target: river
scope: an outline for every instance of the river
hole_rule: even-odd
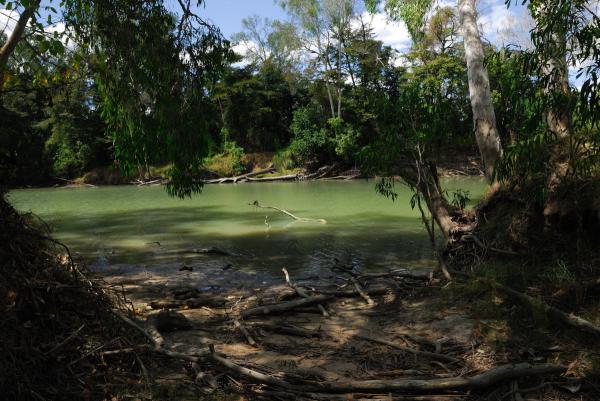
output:
[[[208,269],[232,269],[267,278],[272,275],[281,276],[280,267],[286,267],[295,275],[323,274],[335,263],[370,270],[392,267],[423,267],[432,265],[432,252],[417,211],[410,208],[410,191],[399,183],[396,188],[399,196],[394,202],[376,193],[374,180],[355,180],[346,182],[316,181],[289,183],[267,183],[206,186],[201,194],[189,199],[170,198],[161,186],[114,186],[91,188],[61,188],[16,190],[9,193],[9,201],[20,211],[32,211],[53,227],[55,237],[69,246],[74,254],[84,259],[92,269],[98,270],[147,268],[151,266],[201,266]],[[445,179],[444,186],[450,191],[460,188],[469,191],[473,203],[485,192],[485,183],[479,177]],[[301,217],[326,219],[327,223],[297,222],[274,210],[258,209],[248,204],[256,201],[286,209]],[[194,250],[215,247],[230,252],[229,256],[198,254]]]

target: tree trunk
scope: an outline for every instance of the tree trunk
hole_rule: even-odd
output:
[[[3,88],[5,73],[8,61],[18,43],[21,39],[29,21],[39,6],[40,2],[39,0],[35,0],[30,3],[29,7],[26,7],[19,17],[14,29],[10,36],[0,50],[0,89]]]
[[[427,164],[417,161],[418,165],[403,169],[400,175],[408,185],[416,189],[423,197],[431,214],[437,225],[443,234],[446,240],[450,239],[453,228],[457,226],[452,220],[452,213],[454,210],[453,206],[449,204],[445,197],[439,184],[437,169],[434,163]]]
[[[475,133],[486,176],[491,182],[493,175],[495,162],[502,156],[502,150],[500,138],[497,128],[495,115],[492,101],[488,74],[484,64],[484,52],[478,27],[475,0],[458,0],[458,10],[463,33],[468,76],[468,81]]]
[[[560,182],[569,171],[569,146],[567,142],[572,130],[572,116],[569,99],[570,93],[568,78],[568,68],[566,56],[566,42],[565,33],[555,29],[550,36],[550,40],[543,44],[542,52],[542,72],[547,80],[544,90],[546,97],[550,103],[545,116],[549,131],[553,133],[555,138],[550,157],[551,172],[547,184],[548,188],[551,192]],[[535,9],[533,13],[535,18],[543,21],[548,19],[546,5],[542,2]],[[560,30],[561,23],[556,23],[554,27]]]

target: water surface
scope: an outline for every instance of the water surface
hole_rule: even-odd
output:
[[[347,182],[317,181],[305,182],[208,185],[201,194],[185,200],[170,198],[161,187],[114,186],[91,188],[61,188],[16,190],[9,193],[9,199],[18,210],[35,212],[55,229],[54,236],[68,245],[77,254],[98,270],[125,265],[131,268],[164,265],[200,265],[218,269],[230,265],[232,269],[264,275],[280,274],[281,266],[301,275],[322,274],[336,261],[365,270],[392,267],[411,267],[430,266],[433,261],[429,242],[416,211],[409,207],[410,191],[398,183],[399,196],[394,203],[374,191],[375,181],[355,180]],[[460,188],[470,191],[473,200],[477,200],[486,188],[484,182],[477,177],[445,180],[444,186],[450,191]],[[263,204],[284,208],[301,217],[327,219],[327,224],[312,222],[297,222],[273,210],[258,209],[248,204],[256,200]],[[193,250],[214,247],[229,251],[232,256],[198,255]]]

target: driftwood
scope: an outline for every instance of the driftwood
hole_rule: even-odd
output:
[[[248,173],[236,176],[226,177],[208,180],[204,180],[203,183],[208,184],[234,183],[236,183],[239,181],[253,177],[258,175],[271,173],[275,171],[272,165],[268,167],[268,168]]]
[[[443,354],[424,351],[418,350],[413,348],[402,346],[386,340],[362,334],[356,333],[354,337],[388,346],[405,352],[420,356],[452,363],[459,363],[460,360],[451,356]]]
[[[315,288],[314,291],[321,294],[327,295],[331,295],[337,297],[344,297],[349,298],[353,297],[360,296],[360,293],[356,290],[339,290],[325,289]],[[371,296],[384,295],[389,293],[393,291],[392,287],[382,286],[378,286],[370,288],[364,290],[364,292]]]
[[[318,295],[310,297],[276,304],[266,305],[242,311],[241,316],[245,318],[252,316],[275,314],[284,312],[298,308],[300,308],[317,304],[322,304],[334,298],[332,296],[324,295]]]
[[[251,182],[262,182],[283,181],[294,181],[299,179],[299,175],[297,174],[290,174],[288,175],[279,176],[275,176],[256,178],[246,178],[246,181]]]
[[[214,295],[205,295],[201,296],[197,295],[196,297],[183,300],[162,300],[150,301],[149,306],[153,309],[161,309],[182,308],[195,309],[207,306],[212,307],[219,307],[224,305],[227,301],[227,299],[223,297]]]
[[[237,329],[244,335],[248,342],[251,346],[255,346],[257,345],[255,341],[248,331],[245,327],[238,319],[234,319],[234,324]]]
[[[286,282],[298,295],[299,296],[303,298],[309,298],[310,296],[307,292],[293,283],[292,282],[290,278],[289,274],[286,268],[282,268],[282,270],[285,276]],[[330,317],[329,313],[327,311],[322,304],[317,304],[317,306],[321,312],[324,317]]]
[[[472,377],[456,377],[428,379],[430,380],[417,379],[377,380],[324,382],[312,384],[292,384],[284,380],[238,365],[225,357],[216,353],[213,344],[209,345],[209,353],[202,352],[196,355],[189,355],[172,351],[164,347],[164,342],[159,342],[143,328],[130,318],[118,313],[117,315],[127,323],[141,332],[153,345],[155,350],[163,355],[196,363],[206,357],[231,371],[259,382],[295,392],[334,393],[355,393],[362,392],[366,393],[395,392],[418,392],[423,393],[456,390],[482,390],[494,386],[501,382],[529,376],[552,375],[562,374],[568,369],[564,366],[551,364],[534,365],[527,363],[502,365]]]
[[[330,166],[323,166],[319,168],[316,172],[308,174],[309,175],[304,176],[304,179],[320,179],[326,176],[332,172],[337,166],[338,165],[334,164]]]
[[[573,314],[568,314],[540,300],[530,297],[530,296],[490,280],[484,280],[493,287],[515,299],[532,307],[541,307],[546,314],[568,326],[588,333],[600,338],[600,327],[599,327],[584,319]]]
[[[439,378],[426,380],[420,379],[374,380],[343,382],[326,382],[303,385],[292,384],[282,379],[240,366],[212,351],[211,358],[231,371],[266,384],[297,392],[334,393],[340,393],[363,392],[367,393],[378,392],[432,392],[454,390],[482,390],[493,386],[501,382],[527,376],[554,375],[563,373],[568,369],[564,366],[551,364],[534,365],[527,363],[502,365],[475,376],[469,377],[461,377]]]
[[[429,273],[418,273],[402,270],[404,271],[394,271],[382,273],[363,273],[358,276],[361,278],[383,278],[387,277],[396,278],[396,277],[401,278],[406,278],[415,280],[420,281],[429,281],[430,279]]]
[[[287,210],[272,206],[266,205],[261,205],[258,201],[254,201],[254,202],[249,204],[250,206],[254,206],[259,208],[276,210],[277,211],[288,216],[289,217],[297,221],[306,222],[318,222],[322,224],[326,224],[327,222],[326,220],[322,219],[304,218],[296,216],[288,211]]]
[[[322,333],[319,331],[310,330],[303,328],[287,324],[281,323],[276,324],[268,323],[258,322],[252,324],[252,327],[255,327],[267,330],[272,332],[276,332],[300,337],[304,337],[309,338],[318,337],[318,338],[322,337]]]
[[[367,304],[371,306],[376,304],[375,303],[365,291],[360,284],[355,278],[351,276],[350,279],[354,285],[357,291],[360,295],[367,303]]]

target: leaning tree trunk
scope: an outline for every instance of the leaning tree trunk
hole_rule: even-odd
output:
[[[0,89],[3,87],[4,83],[6,69],[9,59],[21,38],[30,19],[38,8],[40,1],[38,0],[30,1],[30,5],[22,12],[17,21],[13,31],[10,36],[0,50]]]
[[[477,22],[477,14],[474,0],[458,0],[458,10],[464,38],[464,43],[467,66],[469,91],[474,123],[474,129],[486,176],[488,180],[492,180],[495,162],[502,156],[502,150],[500,138],[497,128],[495,115],[491,96],[489,79],[487,71],[484,65],[484,53]]]
[[[449,240],[457,226],[452,219],[455,209],[447,200],[440,185],[436,164],[418,159],[413,165],[408,166],[400,171],[400,175],[405,182],[416,190],[423,198],[432,216],[447,242]]]

